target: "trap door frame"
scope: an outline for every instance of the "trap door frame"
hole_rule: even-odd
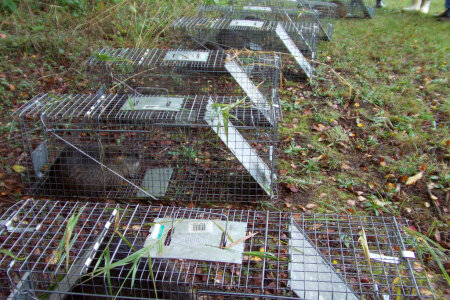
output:
[[[289,265],[289,270],[290,286],[293,291],[299,298],[304,299],[343,300],[359,300],[360,298],[347,283],[345,279],[337,272],[316,247],[295,221],[292,215],[289,222],[290,241],[289,239],[289,255],[291,259]],[[325,277],[330,279],[322,279]]]
[[[210,127],[244,167],[255,180],[272,199],[276,193],[271,189],[277,179],[276,174],[266,164],[248,142],[239,132],[232,122],[228,122],[228,132],[225,132],[222,114],[216,111],[212,107],[214,102],[210,95],[205,114],[205,120]],[[233,140],[228,139],[228,136],[234,136]]]

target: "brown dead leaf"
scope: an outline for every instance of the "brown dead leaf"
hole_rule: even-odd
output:
[[[284,175],[287,174],[288,170],[280,170],[280,175]]]
[[[385,167],[386,166],[386,162],[384,158],[381,158],[380,161],[380,163],[379,163],[381,167]]]
[[[348,164],[344,163],[341,164],[341,169],[346,170],[352,169],[351,168]]]
[[[439,230],[437,228],[434,235],[436,241],[439,242],[441,242],[441,234]]]
[[[424,174],[423,170],[422,172],[420,172],[415,175],[408,178],[405,184],[406,185],[413,185],[417,183],[423,176],[423,172]]]
[[[299,191],[294,185],[288,184],[288,188],[289,188],[291,192],[296,193]]]
[[[359,196],[357,197],[358,201],[362,201],[360,202],[365,201],[368,200],[363,196]]]
[[[313,128],[311,129],[319,132],[321,132],[325,131],[329,128],[327,127],[322,124],[313,124],[311,128]]]
[[[310,203],[306,205],[306,208],[309,209],[313,209],[317,207],[318,205],[314,203]]]
[[[16,89],[14,85],[15,84],[10,83],[12,84],[9,84],[9,87],[10,91],[15,91]]]

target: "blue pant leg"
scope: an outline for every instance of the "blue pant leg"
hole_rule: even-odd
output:
[[[446,0],[445,3],[445,7],[448,9],[450,9],[450,0]]]

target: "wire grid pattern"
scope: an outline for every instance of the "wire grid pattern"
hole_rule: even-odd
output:
[[[374,13],[376,4],[376,0],[326,0],[322,2],[332,3],[337,5],[336,11],[339,18],[345,17],[356,18],[371,18]],[[314,3],[314,1],[310,1],[310,3]]]
[[[17,284],[25,272],[29,272],[32,280],[31,288],[21,290],[41,297],[52,288],[54,293],[72,295],[73,299],[91,299],[115,296],[119,299],[145,299],[156,297],[167,299],[215,299],[233,299],[247,297],[278,299],[300,299],[293,280],[296,266],[290,266],[291,262],[296,263],[298,257],[305,258],[310,249],[292,247],[293,241],[292,227],[296,226],[311,243],[306,245],[318,251],[312,256],[321,256],[329,266],[328,272],[336,274],[348,285],[348,293],[338,299],[356,299],[354,294],[365,299],[396,298],[408,299],[427,298],[428,282],[424,275],[413,270],[414,260],[401,258],[401,251],[414,249],[411,245],[406,244],[402,227],[405,221],[387,217],[372,217],[336,215],[293,215],[289,213],[234,210],[196,209],[170,207],[81,203],[67,203],[29,200],[12,207],[2,218],[3,223],[14,219],[18,227],[40,226],[36,231],[9,232],[6,227],[2,228],[2,249],[7,249],[19,257],[26,257],[25,261],[16,261],[11,267],[12,257],[0,254],[1,275],[13,278],[12,283]],[[246,222],[248,232],[257,233],[246,240],[242,264],[153,258],[151,263],[155,282],[154,286],[146,255],[136,263],[134,286],[131,285],[130,264],[117,267],[112,270],[109,277],[103,276],[92,278],[82,275],[93,271],[98,259],[108,244],[111,263],[118,262],[134,253],[128,242],[137,250],[141,250],[156,218],[211,220],[218,219],[214,214],[225,214],[230,221]],[[70,249],[69,272],[65,268],[64,259],[57,261],[52,258],[61,238],[66,230],[64,221],[80,210],[84,214],[74,229],[74,247]],[[400,262],[396,264],[372,260],[369,265],[359,240],[364,227],[370,252],[398,258]],[[108,222],[112,223],[108,228],[97,251],[90,251],[96,242],[91,231],[101,231]],[[315,266],[310,265],[311,273],[319,272],[321,284],[333,284],[326,281],[327,273],[316,271]],[[278,259],[261,258],[245,252],[271,253]],[[112,234],[115,227],[129,242]],[[3,287],[3,297],[14,288],[11,284],[8,289]],[[58,277],[59,285],[55,288]],[[50,231],[54,234],[46,236]]]
[[[299,81],[312,76],[317,47],[317,39],[320,32],[320,23],[308,21],[300,23],[280,21],[254,20],[242,20],[226,18],[191,17],[183,17],[172,22],[173,32],[173,38],[169,41],[174,43],[173,48],[181,47],[215,49],[231,49],[255,51],[257,54],[275,51],[280,55],[282,64],[281,69],[282,74],[289,80]],[[300,55],[305,62],[299,62],[297,58]],[[303,64],[309,65],[305,68]]]
[[[330,0],[318,1],[300,0],[296,1],[284,0],[253,0],[249,1],[245,0],[230,0],[228,5],[253,6],[278,7],[285,8],[307,10],[315,11],[321,18],[326,18],[330,19],[348,17],[358,17],[363,18],[372,16],[374,12],[375,0]]]
[[[15,118],[20,125],[24,146],[27,154],[25,183],[29,186],[29,193],[37,195],[67,197],[145,198],[162,200],[259,202],[263,199],[276,200],[278,194],[275,162],[277,139],[277,125],[269,122],[266,116],[247,101],[229,111],[229,124],[217,120],[221,113],[212,109],[213,105],[233,105],[239,101],[238,97],[186,96],[179,98],[167,98],[172,101],[183,100],[177,111],[164,111],[166,96],[156,95],[156,100],[164,106],[156,110],[124,109],[134,99],[134,95],[116,94],[89,94],[67,95],[39,94],[15,113]]]
[[[298,9],[278,7],[252,6],[231,6],[209,5],[200,5],[196,8],[200,17],[237,19],[256,20],[282,21],[287,22],[291,22],[301,24],[301,28],[314,28],[316,24],[320,27],[316,34],[321,39],[327,40],[331,38],[332,29],[329,29],[330,23],[320,20],[317,11],[305,9]]]
[[[150,91],[155,90],[164,90],[167,94],[198,95],[234,96],[248,97],[244,86],[250,86],[263,95],[268,102],[277,104],[278,98],[277,91],[279,86],[280,60],[275,53],[255,54],[238,55],[219,50],[165,49],[104,48],[95,52],[89,61],[89,67],[93,85],[106,84],[106,88],[113,88],[117,91],[134,93],[139,88],[144,88]]]

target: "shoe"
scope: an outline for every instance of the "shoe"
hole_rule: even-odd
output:
[[[431,0],[423,0],[422,3],[420,10],[420,12],[425,13],[423,14],[428,14],[429,12]]]
[[[377,1],[376,8],[382,8],[386,7],[386,4],[382,1]]]
[[[447,8],[444,12],[440,14],[435,16],[436,17],[438,21],[449,21],[450,19],[450,8]]]
[[[412,5],[409,7],[403,8],[404,11],[420,11],[421,7],[421,0],[412,0]]]

